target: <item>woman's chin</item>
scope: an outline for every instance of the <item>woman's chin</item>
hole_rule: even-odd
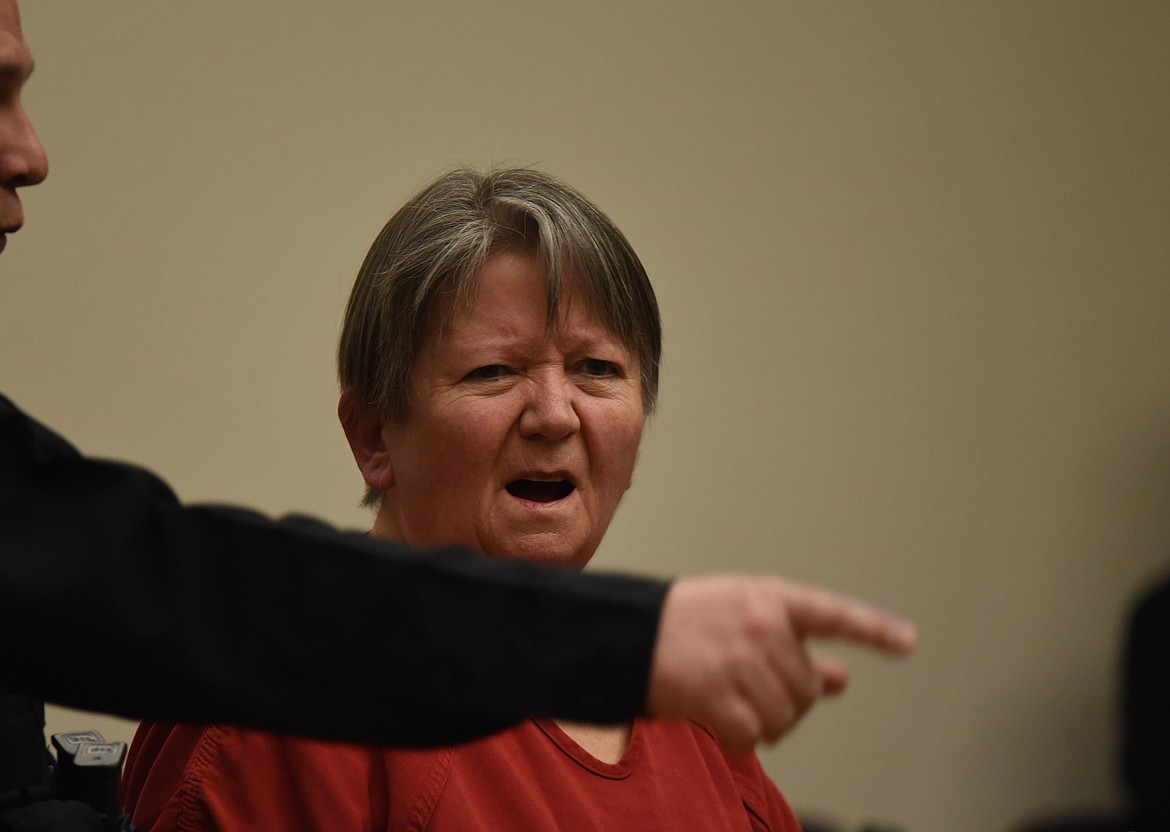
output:
[[[550,540],[547,536],[536,536],[532,537],[506,541],[490,547],[486,554],[493,557],[524,560],[545,565],[573,569],[582,569],[590,560],[596,547],[586,547],[566,545],[564,541],[554,539]]]

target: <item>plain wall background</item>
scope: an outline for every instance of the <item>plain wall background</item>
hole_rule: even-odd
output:
[[[91,454],[139,461],[162,472],[184,499],[245,502],[269,512],[308,511],[349,527],[365,527],[360,481],[336,422],[332,351],[347,290],[370,240],[390,213],[425,181],[452,164],[536,163],[595,198],[630,236],[655,281],[667,329],[662,401],[644,444],[636,482],[595,564],[670,575],[717,569],[776,571],[861,595],[916,618],[922,645],[907,663],[843,652],[855,673],[849,695],[817,709],[792,737],[762,757],[795,807],[849,824],[882,819],[915,832],[1005,829],[1036,811],[1114,805],[1117,651],[1132,594],[1170,565],[1170,8],[1165,2],[592,2],[198,2],[23,0],[24,25],[39,65],[25,97],[52,159],[49,182],[25,196],[29,223],[4,252],[0,288],[0,375],[5,393]],[[57,712],[51,728],[97,725],[128,739],[128,726]]]

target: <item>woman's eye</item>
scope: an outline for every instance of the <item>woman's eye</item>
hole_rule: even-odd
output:
[[[585,374],[592,377],[610,377],[620,375],[618,368],[614,363],[599,359],[587,359],[582,364],[582,369]]]
[[[465,377],[468,381],[488,381],[497,380],[503,377],[507,371],[503,365],[485,365],[474,370]]]

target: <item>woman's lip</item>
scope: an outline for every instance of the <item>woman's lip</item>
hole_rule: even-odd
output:
[[[538,482],[552,482],[564,480],[576,485],[577,478],[567,469],[557,469],[555,470],[521,470],[511,475],[507,482],[515,482],[519,480],[530,480]]]

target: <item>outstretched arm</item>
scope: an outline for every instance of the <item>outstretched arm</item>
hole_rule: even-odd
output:
[[[621,722],[642,714],[702,722],[733,748],[776,739],[792,726],[818,696],[844,687],[844,667],[806,652],[805,636],[838,636],[898,653],[909,650],[914,638],[910,625],[857,602],[776,579],[727,576],[682,579],[670,587],[654,580],[537,567],[523,562],[490,560],[463,550],[415,551],[303,519],[275,522],[241,509],[181,506],[162,481],[138,467],[87,459],[0,397],[0,629],[9,645],[0,670],[0,687],[75,707],[161,721],[220,722],[330,739],[393,745],[442,745],[491,733],[532,715],[596,722]]]

